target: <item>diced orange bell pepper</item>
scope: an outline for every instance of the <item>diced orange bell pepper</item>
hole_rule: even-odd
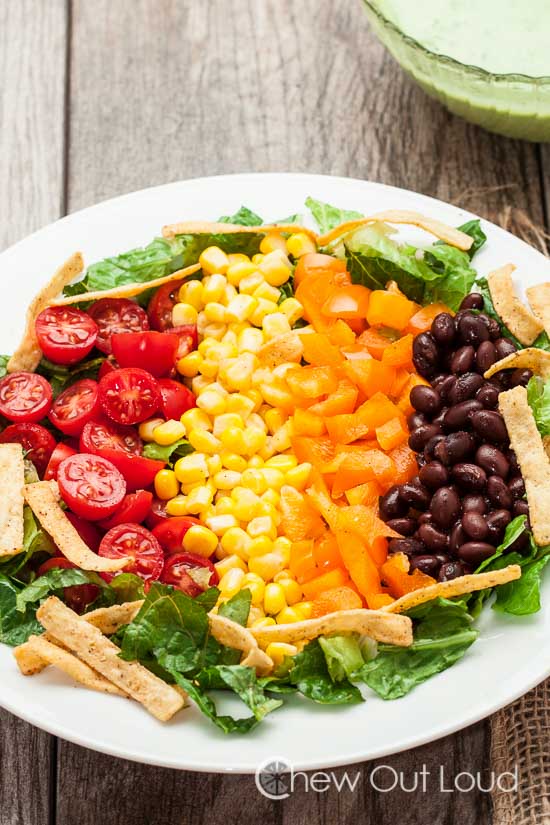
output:
[[[338,544],[341,556],[352,580],[361,594],[366,597],[370,594],[381,591],[380,575],[368,551],[365,541],[356,534],[342,532],[337,535]]]
[[[410,319],[405,330],[415,336],[430,329],[432,322],[437,315],[445,312],[454,315],[454,312],[445,305],[441,303],[434,303],[419,309]]]
[[[416,310],[416,305],[403,295],[398,294],[382,290],[376,290],[371,293],[367,318],[369,326],[381,326],[390,327],[401,331],[405,329]]]
[[[347,286],[351,284],[351,278],[347,272],[334,272],[330,270],[320,270],[319,272],[308,275],[299,285],[295,292],[295,297],[303,306],[306,319],[311,322],[317,331],[322,332],[329,328],[334,323],[333,319],[326,318],[321,311],[321,307],[334,291]]]
[[[356,343],[366,349],[372,357],[382,360],[383,351],[394,341],[397,334],[390,330],[384,330],[384,333],[377,329],[372,327],[365,330],[357,339]]]
[[[349,489],[365,482],[374,480],[382,483],[393,480],[396,473],[394,461],[380,450],[370,449],[354,455],[348,455],[340,465],[335,475],[332,490],[333,496],[337,497]]]
[[[317,598],[313,602],[312,615],[313,619],[334,612],[345,610],[358,609],[363,607],[362,599],[356,591],[346,585],[329,589],[325,591]]]
[[[317,366],[327,366],[338,367],[345,361],[344,357],[337,346],[331,343],[328,335],[316,332],[301,335],[301,340],[304,348],[303,357],[309,364]]]
[[[292,543],[290,551],[290,558],[289,567],[291,571],[296,577],[297,581],[301,584],[314,578],[317,576],[318,571],[313,554],[314,543],[312,539]]]
[[[348,323],[338,318],[327,334],[332,344],[339,348],[344,347],[351,347],[355,345],[356,336]]]
[[[344,365],[344,371],[349,379],[359,387],[365,394],[367,398],[372,397],[375,393],[380,392],[388,394],[395,379],[395,368],[383,364],[375,358],[346,361]]]
[[[362,334],[365,330],[367,328],[367,324],[366,319],[354,319],[348,318],[347,322],[354,333],[358,336]]]
[[[334,370],[330,367],[309,366],[311,367],[301,367],[289,371],[286,375],[286,380],[290,390],[295,395],[314,399],[334,392],[338,385],[338,378]]]
[[[283,534],[292,542],[313,538],[322,535],[326,529],[323,520],[304,494],[289,485],[284,485],[280,490],[281,529]]]
[[[346,496],[347,500],[350,505],[364,505],[370,507],[377,505],[381,492],[379,485],[374,480],[352,488],[346,491]]]
[[[349,579],[346,571],[342,568],[337,568],[323,573],[302,584],[303,593],[308,600],[314,600],[325,591],[341,586],[348,585]]]
[[[310,275],[328,271],[337,272],[345,272],[346,266],[344,261],[329,255],[318,253],[309,253],[300,257],[296,266],[294,274],[294,280],[295,288],[299,286],[302,281]]]
[[[408,334],[389,345],[384,351],[382,357],[382,363],[394,367],[403,367],[407,369],[412,369],[412,354],[413,336]]]
[[[368,434],[370,428],[368,424],[364,423],[356,414],[350,413],[325,418],[324,421],[326,428],[332,440],[339,444],[348,444],[359,439]]]
[[[392,603],[395,599],[389,595],[385,593],[371,594],[367,599],[367,604],[369,609],[376,610],[380,609]]]
[[[375,428],[380,426],[395,417],[399,417],[400,413],[398,408],[383,392],[378,392],[357,408],[356,413],[358,420],[369,426],[374,435]]]
[[[416,569],[411,573],[409,573],[409,563],[407,558],[401,553],[395,553],[382,565],[381,574],[383,580],[388,586],[392,595],[397,598],[415,590],[435,584],[435,579],[427,575]]]
[[[322,313],[330,318],[352,319],[365,319],[367,314],[371,290],[359,284],[351,284],[350,286],[344,287],[333,292],[325,301],[321,309]]]
[[[335,454],[335,445],[330,438],[326,437],[313,438],[304,436],[294,436],[291,438],[292,450],[299,463],[307,462],[312,464],[316,468],[320,470],[325,464],[333,459]]]
[[[343,567],[343,562],[338,548],[338,544],[335,536],[330,530],[326,530],[322,535],[315,539],[314,544],[313,555],[317,566],[320,570],[320,572],[340,567]]]
[[[381,567],[386,561],[388,557],[388,539],[384,536],[375,536],[372,540],[368,542],[368,547],[370,555],[377,567]]]
[[[409,434],[400,417],[394,417],[394,418],[375,429],[377,439],[381,449],[387,452],[405,442],[408,438]]]
[[[395,378],[389,393],[390,398],[395,399],[399,399],[410,379],[410,374],[408,370],[403,368],[397,368]]]
[[[358,391],[352,382],[343,377],[338,383],[336,390],[329,395],[325,400],[317,402],[310,407],[309,411],[314,414],[324,417],[350,413],[354,410],[358,396]]]
[[[392,484],[402,484],[410,480],[418,471],[418,466],[416,460],[416,455],[410,448],[407,443],[404,443],[390,451],[389,455],[394,463],[396,473]]]
[[[311,437],[320,436],[326,433],[326,427],[322,418],[306,409],[297,408],[294,413],[293,420],[294,433],[297,435],[305,435]]]
[[[377,516],[377,506],[353,505],[336,507],[336,512],[332,519],[332,528],[337,535],[340,531],[355,533],[370,544],[379,536],[387,537],[401,537]]]

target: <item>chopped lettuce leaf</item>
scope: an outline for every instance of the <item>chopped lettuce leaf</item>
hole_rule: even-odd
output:
[[[550,381],[545,381],[539,377],[533,376],[529,381],[527,387],[527,396],[529,405],[532,410],[538,430],[542,436],[550,435]]]
[[[361,213],[354,211],[341,209],[324,202],[308,197],[305,202],[306,207],[310,210],[319,228],[320,233],[324,234],[345,221],[363,218]]]
[[[28,607],[41,601],[48,596],[63,590],[63,588],[75,585],[91,583],[101,586],[103,581],[96,573],[84,571],[77,568],[68,568],[56,567],[41,575],[19,592],[16,601],[16,607],[19,612],[25,612]]]
[[[43,552],[53,556],[56,552],[55,545],[49,536],[39,525],[30,507],[25,506],[23,515],[24,523],[24,536],[22,552],[0,563],[0,573],[6,576],[15,577],[21,572],[22,573],[29,560],[37,553]]]
[[[251,590],[244,588],[227,601],[220,605],[218,613],[222,616],[245,627],[246,627],[251,605]]]
[[[501,543],[497,548],[494,554],[480,564],[474,572],[479,573],[487,569],[495,569],[492,563],[506,552],[511,546],[526,530],[526,515],[520,515],[515,518],[507,525],[503,539]]]
[[[322,704],[342,704],[363,702],[363,698],[358,688],[353,685],[345,676],[338,681],[334,683],[323,648],[319,640],[315,639],[308,644],[293,660],[293,665],[284,681],[296,686],[297,690],[309,699]]]
[[[144,598],[144,582],[142,578],[134,574],[122,572],[116,575],[111,581],[109,585],[104,586],[99,600],[94,603],[92,608],[99,607],[98,601],[106,605],[111,604],[120,604],[126,602],[136,601]]]
[[[467,222],[458,227],[459,230],[472,237],[473,241],[472,245],[468,251],[470,259],[483,247],[487,240],[487,237],[483,230],[479,219],[474,219]]]
[[[11,356],[7,355],[0,355],[0,378],[3,378],[7,373],[7,364],[10,359]]]
[[[235,224],[247,226],[255,226],[263,224],[263,219],[243,204],[236,213],[230,216],[223,216],[217,219],[219,223]]]
[[[191,453],[195,450],[186,439],[182,438],[170,445],[165,446],[150,442],[144,445],[143,452],[143,456],[147,458],[173,463],[179,458]]]
[[[424,259],[433,270],[441,274],[441,278],[427,284],[423,297],[425,303],[441,302],[453,309],[458,309],[463,298],[470,292],[477,274],[470,264],[470,259],[468,253],[446,244],[434,244],[430,250],[426,250]]]
[[[334,682],[339,682],[346,678],[351,678],[355,672],[361,668],[364,662],[358,636],[354,634],[352,635],[345,635],[325,637],[319,637],[319,643],[323,651],[330,676]]]
[[[97,380],[99,370],[105,359],[104,355],[86,360],[80,362],[72,367],[56,364],[43,357],[40,362],[36,371],[47,379],[51,385],[54,398],[70,385],[79,380],[86,378]]]
[[[550,552],[522,566],[522,578],[499,586],[496,590],[496,599],[493,605],[494,611],[517,615],[528,615],[540,611],[540,588],[542,573],[546,565],[550,560]]]
[[[16,646],[25,642],[30,635],[43,633],[43,629],[35,616],[35,610],[29,606],[23,612],[17,611],[17,598],[20,591],[16,584],[4,575],[0,574],[0,642],[12,646]]]

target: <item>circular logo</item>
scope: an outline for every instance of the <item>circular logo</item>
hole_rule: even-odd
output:
[[[260,764],[256,770],[255,775],[255,781],[258,791],[264,796],[272,800],[280,800],[288,798],[290,794],[291,784],[291,766],[285,759],[278,757],[270,757]]]

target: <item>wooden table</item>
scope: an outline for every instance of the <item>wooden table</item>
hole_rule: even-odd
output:
[[[509,202],[525,211],[534,221],[543,224],[548,210],[550,155],[541,147],[492,136],[451,116],[410,82],[371,34],[359,0],[16,0],[0,2],[0,118],[1,122],[0,183],[1,199],[0,244],[2,248],[66,213],[128,191],[183,178],[246,171],[294,171],[342,175],[385,182],[458,203],[495,220]],[[312,814],[326,823],[484,823],[508,821],[505,807],[486,793],[374,793],[366,780],[373,763],[363,765],[365,780],[354,793],[298,794],[284,803],[273,803],[257,794],[251,777],[211,776],[165,770],[117,760],[56,739],[2,711],[0,749],[0,825],[85,825],[109,821],[121,825],[199,823],[306,823]],[[506,716],[501,714],[496,730],[487,720],[431,745],[380,761],[409,777],[424,763],[435,773],[441,764],[449,776],[464,770],[488,772],[502,753],[495,745],[495,734],[506,737]]]

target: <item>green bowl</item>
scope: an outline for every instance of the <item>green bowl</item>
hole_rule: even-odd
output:
[[[521,74],[493,74],[481,68],[461,63],[452,58],[431,51],[404,33],[393,23],[384,16],[371,0],[363,0],[373,29],[377,36],[398,62],[429,95],[439,100],[452,112],[490,131],[510,137],[536,141],[550,141],[550,77],[531,77]]]

